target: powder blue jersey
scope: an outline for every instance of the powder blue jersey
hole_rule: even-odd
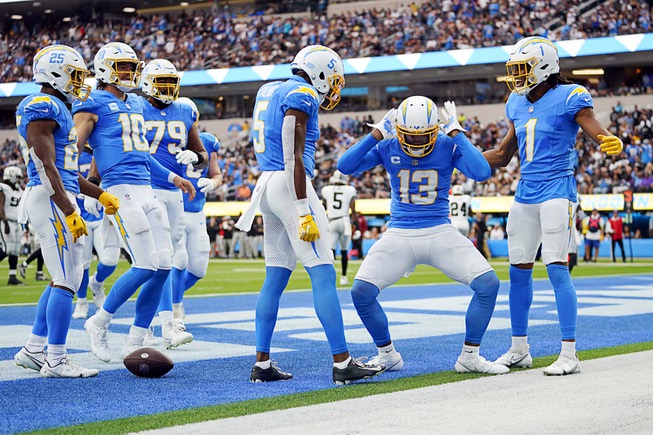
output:
[[[593,107],[592,97],[582,85],[559,85],[544,94],[537,102],[531,104],[526,97],[512,92],[506,105],[507,118],[513,121],[518,143],[521,171],[521,177],[515,197],[516,201],[522,203],[541,203],[552,198],[566,198],[576,203],[576,183],[573,175],[576,158],[575,144],[579,126],[574,117],[582,108]]]
[[[184,178],[188,179],[192,183],[196,190],[196,195],[192,202],[188,200],[188,194],[183,194],[184,202],[184,211],[189,212],[197,212],[202,211],[206,202],[206,194],[200,191],[197,183],[200,178],[207,178],[210,164],[202,169],[196,169],[191,165],[187,165],[187,169],[184,174]],[[200,133],[200,137],[205,149],[211,159],[211,153],[219,151],[220,143],[216,137],[209,133]]]
[[[163,109],[159,109],[143,98],[144,114],[147,130],[147,139],[150,145],[150,154],[164,167],[179,176],[183,176],[184,168],[175,160],[175,155],[186,148],[189,133],[193,125],[197,120],[197,113],[188,105],[175,101]],[[170,184],[167,179],[162,179],[153,171],[152,176],[152,187],[157,189],[174,190],[180,190],[175,186]]]
[[[387,170],[391,186],[391,201],[390,206],[391,216],[388,227],[415,229],[432,227],[450,222],[449,215],[449,202],[448,198],[452,174],[454,167],[470,178],[480,181],[487,179],[491,174],[490,166],[482,155],[461,132],[454,138],[439,132],[433,152],[421,158],[411,157],[402,150],[399,141],[395,138],[384,140],[377,142],[370,133],[363,140],[351,147],[343,154],[338,162],[338,168],[341,172],[349,174],[364,171],[380,164]]]
[[[79,172],[84,178],[88,178],[88,175],[90,168],[93,156],[90,152],[82,152],[79,158]],[[83,219],[88,222],[98,221],[103,219],[103,210],[99,211],[99,217],[95,217],[94,215],[87,212],[84,207],[84,202],[83,197],[78,197],[77,202],[80,209],[80,214]]]
[[[65,190],[75,194],[79,194],[77,134],[71,114],[64,102],[53,96],[43,93],[37,93],[24,98],[16,109],[16,122],[22,154],[27,166],[28,181],[27,186],[37,186],[42,184],[35,165],[30,156],[27,138],[27,128],[30,121],[43,120],[50,120],[55,121],[56,127],[54,131],[55,165],[63,182]]]
[[[143,99],[139,96],[127,93],[125,101],[104,90],[93,90],[87,100],[83,102],[79,101],[73,104],[73,114],[80,112],[89,112],[97,115],[98,119],[88,141],[89,145],[92,149],[104,189],[118,184],[151,185],[149,144],[146,138],[146,129],[143,114]]]
[[[309,117],[306,129],[305,147],[303,157],[306,172],[309,177],[313,179],[315,164],[315,145],[320,133],[318,123],[318,113],[320,102],[318,94],[314,87],[299,76],[292,76],[289,80],[282,82],[272,82],[264,85],[258,90],[254,112],[252,130],[252,138],[257,160],[262,171],[284,171],[284,153],[282,141],[282,127],[285,114],[287,110],[292,109],[306,113]],[[294,152],[294,148],[287,151]]]

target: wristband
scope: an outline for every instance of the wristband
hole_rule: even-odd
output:
[[[310,209],[307,198],[303,198],[303,199],[296,200],[294,203],[297,209],[299,216],[305,216],[310,214]]]
[[[204,157],[201,153],[194,150],[190,150],[192,151],[197,155],[198,159],[198,161],[197,162],[193,164],[193,166],[197,166],[201,164],[205,161]]]
[[[93,184],[97,186],[101,185],[100,184],[100,180],[98,178],[94,177],[90,177],[86,180]]]
[[[177,176],[174,172],[170,172],[168,175],[168,182],[172,184],[174,184],[174,180]]]

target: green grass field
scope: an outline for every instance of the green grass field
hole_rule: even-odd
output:
[[[258,292],[264,279],[265,271],[263,260],[231,260],[215,259],[210,262],[207,276],[188,292],[187,296]],[[607,261],[596,263],[583,263],[574,269],[573,277],[650,273],[653,268],[653,259],[649,260],[637,260],[633,263],[614,263]],[[46,283],[35,281],[35,262],[28,269],[25,281],[27,285],[17,286],[4,286],[0,292],[0,304],[23,304],[36,303]],[[410,285],[452,282],[449,278],[434,268],[422,265],[408,278],[402,278],[396,285]],[[311,289],[308,275],[302,267],[298,266],[292,276],[288,286],[289,290]],[[507,280],[509,263],[504,258],[490,262],[501,280]],[[107,291],[113,283],[130,265],[125,261],[121,261],[116,271],[107,281],[105,287]],[[356,260],[349,263],[348,276],[351,283],[362,261]],[[546,269],[543,264],[537,264],[534,271],[534,279],[547,278]],[[7,268],[0,263],[0,284],[7,282]],[[336,271],[340,270],[339,259],[336,263]],[[92,265],[91,274],[95,269],[95,264]]]

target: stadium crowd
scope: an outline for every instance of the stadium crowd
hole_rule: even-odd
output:
[[[235,17],[227,10],[214,9],[173,16],[166,15],[136,16],[123,20],[75,18],[68,22],[40,23],[30,28],[22,21],[15,21],[0,33],[0,82],[17,82],[30,80],[33,54],[41,47],[57,43],[70,45],[82,53],[87,63],[91,62],[97,49],[107,41],[122,41],[132,46],[142,60],[164,57],[175,63],[179,70],[193,70],[290,62],[299,47],[311,44],[322,44],[331,47],[344,58],[399,54],[503,45],[510,45],[524,36],[538,32],[552,39],[569,39],[649,32],[651,5],[641,0],[607,0],[587,19],[580,20],[575,2],[568,0],[501,0],[490,2],[486,0],[445,0],[441,2],[425,2],[419,6],[412,4],[390,9],[376,9],[343,13],[330,16],[297,17],[284,15]],[[559,29],[549,31],[547,25],[557,18],[565,19]]]

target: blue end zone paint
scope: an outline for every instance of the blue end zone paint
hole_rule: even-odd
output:
[[[103,365],[98,360],[93,366],[102,370],[96,379],[42,379],[34,371],[28,379],[0,381],[0,432],[7,433],[64,426],[211,405],[331,388],[331,361],[326,340],[312,341],[296,335],[323,332],[311,322],[307,328],[294,326],[275,332],[272,345],[294,351],[272,353],[283,369],[293,373],[294,379],[287,382],[254,385],[247,381],[254,358],[254,335],[253,331],[218,328],[210,322],[188,324],[197,340],[252,346],[251,356],[221,358],[218,350],[214,359],[177,363],[172,371],[162,379],[141,379],[133,377],[126,369],[102,371]],[[383,291],[380,300],[391,320],[391,332],[406,363],[402,372],[384,374],[379,380],[452,370],[463,342],[464,311],[472,293],[465,285],[446,285],[389,288]],[[623,277],[574,280],[579,296],[579,349],[591,349],[653,340],[653,275],[639,277]],[[549,321],[546,325],[530,327],[530,340],[533,356],[554,355],[560,351],[559,332],[552,290],[547,280],[535,281],[535,306],[531,312],[531,319]],[[257,295],[239,295],[222,297],[186,299],[187,314],[214,313],[216,317],[232,311],[253,311]],[[454,323],[461,333],[408,339],[397,338],[395,334],[401,327],[412,323],[411,316],[455,316]],[[493,360],[506,350],[510,342],[510,329],[504,328],[486,332],[480,353]],[[9,325],[30,325],[36,307],[0,307],[0,329]],[[281,300],[281,308],[312,308],[311,292],[286,293]],[[16,347],[0,347],[0,357],[6,380],[13,375],[24,376],[26,371],[7,362],[20,349]],[[503,282],[494,318],[506,326],[508,317],[507,302],[508,282]],[[353,356],[376,354],[370,338],[365,342],[349,345]],[[441,320],[428,318],[420,327],[425,334],[442,327]],[[344,311],[350,314],[353,309],[348,291],[340,291],[339,295]],[[200,343],[193,344],[166,353],[174,360]],[[448,304],[446,310],[428,309],[429,301],[436,306],[439,298]],[[358,323],[346,327],[349,341],[362,326]],[[128,325],[114,324],[110,329],[115,333],[128,333]],[[117,315],[133,315],[133,303],[129,303]],[[72,329],[83,329],[83,320],[73,320]],[[22,343],[27,335],[11,339]],[[392,321],[394,316],[402,316],[402,321]],[[283,320],[298,320],[291,315]],[[7,342],[7,338],[0,337],[0,342]]]

